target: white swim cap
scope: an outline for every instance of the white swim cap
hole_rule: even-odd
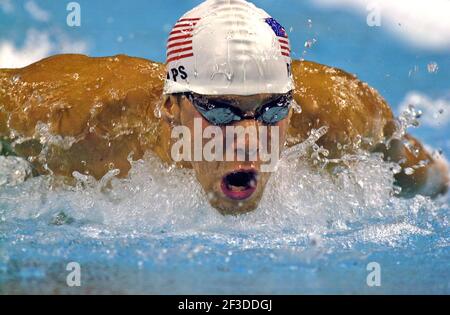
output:
[[[263,10],[244,0],[207,0],[184,15],[174,26],[167,43],[167,78],[164,89],[164,94],[168,94],[184,92],[193,92],[205,95],[252,95],[264,93],[287,93],[294,88],[291,72],[290,44],[286,31],[276,20],[272,18]]]

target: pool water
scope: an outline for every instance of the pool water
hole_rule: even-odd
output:
[[[433,200],[420,196],[410,199],[394,198],[393,176],[397,166],[382,161],[379,156],[360,153],[349,167],[340,169],[335,177],[311,167],[309,155],[299,159],[283,159],[276,174],[271,178],[260,206],[255,212],[237,217],[223,217],[209,205],[191,171],[164,167],[150,152],[143,160],[134,163],[129,178],[117,179],[114,169],[99,182],[78,174],[76,187],[61,186],[49,177],[30,178],[31,170],[26,162],[18,158],[0,156],[0,294],[21,293],[125,293],[246,294],[355,293],[370,294],[397,293],[450,294],[450,263],[449,195]],[[412,103],[424,111],[422,126],[411,133],[450,157],[449,47],[435,48],[409,29],[400,16],[396,18],[394,31],[387,26],[390,14],[384,15],[382,27],[368,27],[366,20],[367,10],[355,11],[348,6],[355,1],[327,1],[337,6],[323,6],[319,0],[301,1],[294,0],[270,1],[254,0],[256,4],[278,19],[288,29],[294,59],[302,58],[341,68],[357,75],[379,91],[398,114]],[[166,40],[172,26],[181,15],[202,1],[164,0],[157,4],[159,13],[149,18],[149,12],[154,12],[155,2],[116,0],[113,6],[105,6],[105,1],[79,0],[83,13],[82,28],[71,28],[66,25],[67,3],[46,0],[26,1],[0,1],[0,66],[18,67],[56,53],[81,52],[95,57],[122,53],[164,62]],[[65,269],[70,262],[77,262],[81,269],[81,287],[69,287],[66,280],[70,272]],[[367,280],[371,275],[370,263],[378,263],[380,286],[369,286]],[[45,21],[29,12],[30,1],[48,13]],[[430,12],[414,15],[414,25],[422,20]],[[0,143],[0,153],[9,149]],[[404,39],[415,39],[415,45]],[[446,24],[441,29],[444,38]],[[409,36],[398,35],[399,30]]]
[[[77,187],[54,186],[50,177],[36,177],[19,184],[3,186],[0,190],[0,285],[1,293],[131,293],[236,294],[362,293],[367,294],[396,293],[449,293],[449,196],[433,201],[420,195],[410,200],[393,197],[393,165],[383,162],[379,156],[362,154],[355,164],[342,170],[334,178],[324,171],[311,168],[306,159],[294,160],[284,159],[269,183],[259,209],[255,212],[237,217],[225,217],[209,206],[191,171],[166,168],[151,154],[134,164],[128,179],[117,179],[113,170],[99,182],[79,174]],[[81,270],[81,287],[69,287],[65,281],[69,273],[65,268],[70,261],[79,263]],[[367,264],[377,262],[380,268],[380,286],[369,286]]]

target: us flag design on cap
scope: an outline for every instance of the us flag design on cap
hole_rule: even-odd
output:
[[[200,19],[201,18],[185,18],[178,20],[169,35],[167,46],[167,50],[166,61],[167,63],[183,59],[194,56],[193,49],[192,40],[194,28]]]
[[[272,29],[276,35],[278,39],[280,45],[281,53],[283,56],[290,57],[290,51],[291,53],[290,46],[288,36],[286,31],[282,25],[277,22],[274,18],[266,18],[265,21]]]

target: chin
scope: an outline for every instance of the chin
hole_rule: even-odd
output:
[[[242,201],[231,200],[227,198],[216,198],[210,201],[210,204],[219,211],[222,215],[239,215],[251,212],[257,209],[260,200],[260,198],[255,197],[250,200],[246,200]]]

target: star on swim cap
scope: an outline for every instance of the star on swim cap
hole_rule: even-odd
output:
[[[291,70],[290,44],[286,30],[273,18],[263,10],[244,0],[208,0],[188,12],[179,19],[170,33],[167,43],[167,77],[164,88],[164,94],[170,94],[184,92],[193,92],[205,95],[252,95],[264,93],[287,93],[293,89],[293,82]]]

